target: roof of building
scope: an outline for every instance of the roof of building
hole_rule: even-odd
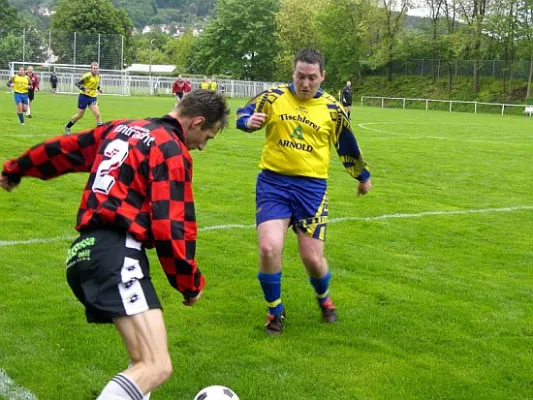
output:
[[[133,64],[129,67],[125,69],[129,72],[140,72],[149,73],[151,70],[151,73],[171,73],[177,68],[173,65],[163,65],[151,64],[153,65],[145,64]]]

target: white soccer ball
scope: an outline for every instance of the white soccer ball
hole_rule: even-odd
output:
[[[226,387],[217,385],[207,387],[203,388],[195,397],[194,400],[240,400],[236,393],[232,390]]]

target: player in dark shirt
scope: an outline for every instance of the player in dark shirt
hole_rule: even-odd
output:
[[[192,160],[189,151],[194,149],[203,150],[209,140],[227,125],[229,111],[223,96],[215,92],[198,89],[187,94],[167,116],[136,120],[116,120],[77,134],[52,138],[5,162],[0,180],[0,188],[10,191],[26,176],[48,179],[71,172],[90,172],[78,212],[76,229],[81,233],[67,253],[67,280],[76,296],[84,306],[88,322],[113,323],[123,339],[131,359],[130,367],[117,375],[105,386],[98,399],[141,399],[169,378],[172,370],[161,306],[151,280],[145,248],[155,247],[160,262],[171,285],[183,294],[185,306],[193,306],[200,298],[204,285],[204,278],[196,264],[195,258],[197,227],[192,187]]]
[[[349,119],[351,116],[351,111],[353,96],[351,85],[351,81],[347,81],[346,85],[343,89],[342,91],[341,100],[343,107],[344,107],[348,117]]]
[[[28,92],[28,96],[29,102],[26,112],[26,116],[29,118],[32,118],[31,111],[31,106],[35,98],[35,91],[39,91],[40,89],[40,83],[39,79],[37,75],[33,73],[33,66],[28,66],[26,74],[30,80],[30,87]]]

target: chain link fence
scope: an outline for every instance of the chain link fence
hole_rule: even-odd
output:
[[[18,32],[7,32],[0,27],[0,69],[9,69],[9,63],[14,61],[21,62],[87,65],[94,61],[98,62],[101,69],[120,70],[124,69],[124,39],[122,35],[99,34],[55,31],[50,30],[24,29]]]

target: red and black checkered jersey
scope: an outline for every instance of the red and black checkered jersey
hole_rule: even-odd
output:
[[[126,231],[147,247],[155,247],[161,264],[171,285],[187,296],[193,297],[204,287],[204,279],[195,262],[197,227],[192,187],[192,159],[185,145],[182,131],[178,121],[168,115],[162,118],[153,118],[138,120],[116,120],[90,130],[73,135],[55,137],[28,150],[19,157],[5,162],[3,174],[8,176],[12,182],[16,182],[23,176],[30,176],[42,179],[48,179],[71,172],[90,172],[78,212],[76,229],[80,231],[96,228],[108,228]]]

